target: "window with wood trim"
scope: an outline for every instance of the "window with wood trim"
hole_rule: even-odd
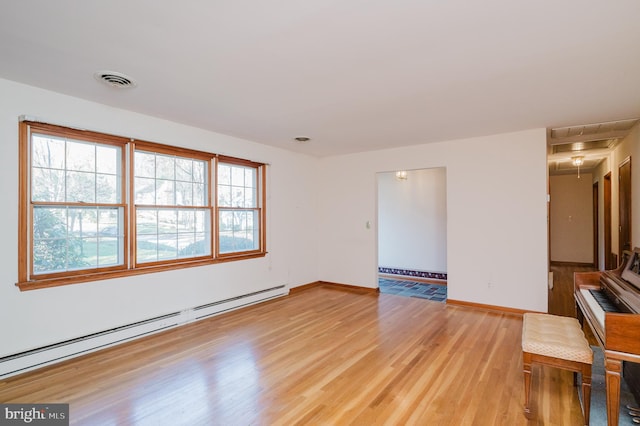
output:
[[[212,213],[209,178],[209,168],[212,157],[196,155],[188,156],[171,154],[171,150],[160,150],[156,147],[136,144],[133,156],[134,172],[133,188],[135,211],[135,265],[148,264],[188,258],[212,257],[212,236],[211,223]]]
[[[227,158],[220,158],[218,162],[217,185],[217,204],[219,237],[218,252],[219,256],[226,256],[238,253],[250,253],[262,250],[262,237],[263,209],[261,203],[260,184],[263,178],[261,174],[262,165],[254,163]]]
[[[17,285],[23,290],[61,285],[260,256],[265,254],[264,164],[192,150],[41,123],[21,122],[20,129],[19,276]]]

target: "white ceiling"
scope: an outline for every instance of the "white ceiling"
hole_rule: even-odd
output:
[[[490,0],[481,1],[389,0],[188,0],[180,2],[153,0],[113,0],[106,2],[71,0],[4,1],[0,6],[0,77],[98,102],[308,154],[324,156],[536,128],[560,127],[640,117],[640,0],[540,0],[536,1]],[[94,72],[105,69],[126,73],[139,84],[133,89],[113,89],[94,80]],[[302,144],[292,141],[295,136],[310,136],[312,141]]]

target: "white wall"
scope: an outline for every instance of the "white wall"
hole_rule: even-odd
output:
[[[577,174],[550,176],[550,260],[562,262],[593,263],[593,212],[592,189],[593,182],[591,173],[584,173],[579,180]]]
[[[324,158],[320,160],[319,225],[320,278],[325,281],[350,284],[373,288],[377,287],[376,172],[446,167],[447,197],[447,228],[448,298],[454,300],[546,312],[547,306],[546,135],[545,128],[520,132],[421,145],[403,148]],[[366,229],[367,220],[372,223],[371,229]]]
[[[294,286],[317,281],[317,206],[315,193],[318,185],[317,159],[214,133],[70,97],[0,79],[0,189],[3,195],[3,207],[0,211],[0,258],[2,262],[0,275],[0,356],[14,353],[153,317],[283,284]],[[268,255],[263,258],[44,289],[22,292],[13,284],[17,281],[18,161],[18,117],[23,114],[34,116],[49,122],[229,155],[268,163],[267,242]]]
[[[0,79],[0,188],[4,197],[4,207],[0,212],[0,260],[0,356],[7,355],[156,316],[282,284],[296,286],[319,280],[376,288],[377,284],[376,173],[381,171],[447,167],[447,228],[448,292],[449,299],[546,312],[547,301],[546,180],[546,135],[543,129],[423,145],[398,149],[318,159],[222,135]],[[235,156],[268,163],[267,247],[270,254],[263,258],[23,292],[13,285],[17,281],[18,159],[18,117],[24,114],[54,123]]]
[[[444,168],[433,168],[407,171],[407,180],[397,180],[394,172],[378,173],[378,266],[430,272],[447,272],[446,253],[446,172]]]

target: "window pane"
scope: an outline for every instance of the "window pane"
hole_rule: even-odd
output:
[[[208,200],[207,196],[206,187],[204,184],[194,183],[193,186],[193,206],[204,206],[208,204]]]
[[[32,148],[31,191],[33,201],[104,203],[119,203],[121,198],[120,188],[121,178],[120,158],[121,148],[102,145],[94,143],[51,138],[34,135],[32,139]],[[96,174],[96,167],[101,168],[105,173]]]
[[[219,244],[219,253],[225,253],[258,250],[259,246],[258,211],[253,210],[249,211],[244,210],[240,211],[226,210],[220,212],[219,219],[219,229],[220,233]]]
[[[170,157],[161,155],[156,155],[156,178],[161,179],[175,180],[175,161],[174,157]]]
[[[140,165],[136,164],[135,193],[136,204],[149,204],[165,206],[171,206],[178,205],[183,206],[206,205],[208,201],[206,197],[207,170],[206,161],[150,153],[136,152],[135,161],[141,161]],[[151,173],[152,168],[155,172]]]
[[[48,272],[62,270],[66,270],[67,246],[66,209],[62,208],[34,208],[33,227],[33,252],[34,250],[33,268],[35,273]]]
[[[218,167],[218,176],[217,178],[218,184],[223,185],[230,185],[231,183],[231,166],[223,164],[219,164]]]
[[[136,259],[138,263],[152,262],[158,260],[157,247],[158,242],[157,239],[157,233],[152,235],[138,235],[136,244],[137,250],[136,255]]]
[[[255,196],[255,192],[253,188],[246,188],[244,192],[245,199],[244,200],[244,207],[257,207],[257,204]]]
[[[119,265],[123,264],[122,245],[124,231],[122,223],[123,209],[119,208],[100,208],[92,207],[84,208],[50,207],[35,206],[34,211],[33,268],[35,274],[79,270],[109,265]]]
[[[158,210],[158,234],[168,234],[175,235],[177,232],[177,210],[163,210]]]
[[[156,180],[157,189],[156,196],[156,200],[155,204],[160,205],[175,205],[175,182],[167,180]]]
[[[110,209],[98,209],[98,251],[96,255],[98,266],[109,266],[122,264],[122,260],[124,255],[123,250],[123,244],[124,238],[123,227],[119,225],[122,221],[122,210]]]
[[[245,168],[245,186],[250,187],[254,187],[254,189],[257,185],[256,183],[257,169],[253,168]]]
[[[155,204],[156,199],[155,190],[155,179],[147,178],[136,177],[134,183],[135,181],[135,204],[144,204],[151,205]]]
[[[175,163],[176,179],[177,180],[185,182],[193,182],[193,160],[189,159],[177,158]]]
[[[34,134],[32,137],[32,157],[31,162],[33,167],[38,167],[61,170],[65,168],[65,140],[46,136]]]
[[[245,207],[244,203],[245,199],[244,192],[244,187],[240,187],[234,186],[231,189],[232,195],[232,199],[231,206],[234,207]]]
[[[205,209],[137,209],[137,263],[210,255],[211,253],[209,211]]]
[[[134,172],[136,177],[142,177],[155,178],[155,154],[136,151],[134,158]]]
[[[89,236],[95,237],[97,234],[97,209],[93,208],[67,208],[67,228],[70,235],[81,238]]]
[[[155,209],[138,209],[136,215],[137,252],[136,257],[137,262],[141,263],[161,260],[166,259],[175,259],[177,255],[177,211],[173,210]]]
[[[137,209],[136,216],[136,226],[137,246],[136,259],[138,263],[153,262],[161,260],[177,259],[178,255],[178,221],[179,211],[170,209]]]
[[[244,167],[235,166],[233,168],[232,166],[231,184],[235,186],[245,186],[245,180]]]
[[[178,232],[181,233],[190,232],[194,232],[195,228],[195,212],[188,210],[179,210],[178,213]]]
[[[38,201],[61,202],[65,201],[65,194],[66,190],[65,183],[65,174],[64,170],[45,169],[39,168],[32,168],[32,181],[31,185],[32,199],[34,201]]]
[[[178,240],[176,235],[160,235],[158,239],[158,260],[171,260],[177,258],[177,245]]]
[[[194,205],[193,200],[193,184],[184,182],[176,182],[176,204],[184,206],[190,206]]]
[[[95,149],[95,144],[70,141],[67,141],[66,169],[69,170],[78,171],[95,172],[96,168],[95,161],[96,156]]]
[[[112,146],[98,145],[96,148],[96,172],[104,174],[119,175],[121,158],[120,157],[120,148]]]
[[[117,203],[119,199],[120,188],[117,176],[113,175],[98,174],[96,177],[96,188],[97,192],[96,197],[96,203]]]
[[[96,176],[94,173],[76,172],[69,171],[66,175],[67,188],[66,201],[79,201],[89,203],[95,203]]]
[[[58,272],[67,270],[66,257],[67,259],[67,243],[66,239],[43,239],[41,240],[34,240],[33,247],[34,258],[33,261],[33,270],[34,274]]]
[[[204,210],[198,210],[194,212],[194,218],[195,222],[193,228],[196,233],[201,233],[205,232],[210,233],[210,223],[208,211]]]
[[[195,233],[187,238],[181,241],[182,245],[180,249],[179,256],[182,257],[190,257],[205,256],[210,255],[211,251],[210,246],[211,246],[209,236],[211,234],[199,233]],[[192,239],[192,243],[185,245],[184,244],[188,239]]]
[[[98,267],[113,266],[121,264],[122,254],[120,250],[122,238],[106,237],[100,236],[98,239],[98,248],[97,259]]]
[[[256,189],[257,191],[257,169],[252,167],[229,165],[220,165],[218,184],[218,205],[222,207],[257,208]]]
[[[70,260],[68,267],[69,270],[78,270],[97,267],[97,256],[98,252],[97,243],[97,238],[95,237],[83,238],[77,238],[80,242],[80,250],[79,257],[74,260]]]
[[[229,186],[223,185],[219,185],[218,188],[218,205],[221,207],[231,207],[231,187]]]
[[[136,219],[136,231],[137,235],[149,235],[151,234],[156,235],[158,231],[157,222],[158,219],[156,210],[142,209],[138,209]]]
[[[184,258],[185,257],[194,257],[193,251],[197,249],[195,246],[195,236],[192,232],[191,234],[180,235],[178,239],[178,257]]]
[[[198,182],[206,185],[208,179],[207,178],[208,169],[207,165],[208,163],[204,161],[193,161],[193,182]]]

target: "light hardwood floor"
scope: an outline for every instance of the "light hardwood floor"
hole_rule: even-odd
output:
[[[448,305],[427,300],[317,286],[275,300],[194,323],[0,382],[0,402],[70,403],[71,424],[92,425],[360,425],[580,425],[583,419],[570,372],[535,367],[531,401],[535,418],[528,422],[523,413],[523,383],[521,349],[521,316]]]

